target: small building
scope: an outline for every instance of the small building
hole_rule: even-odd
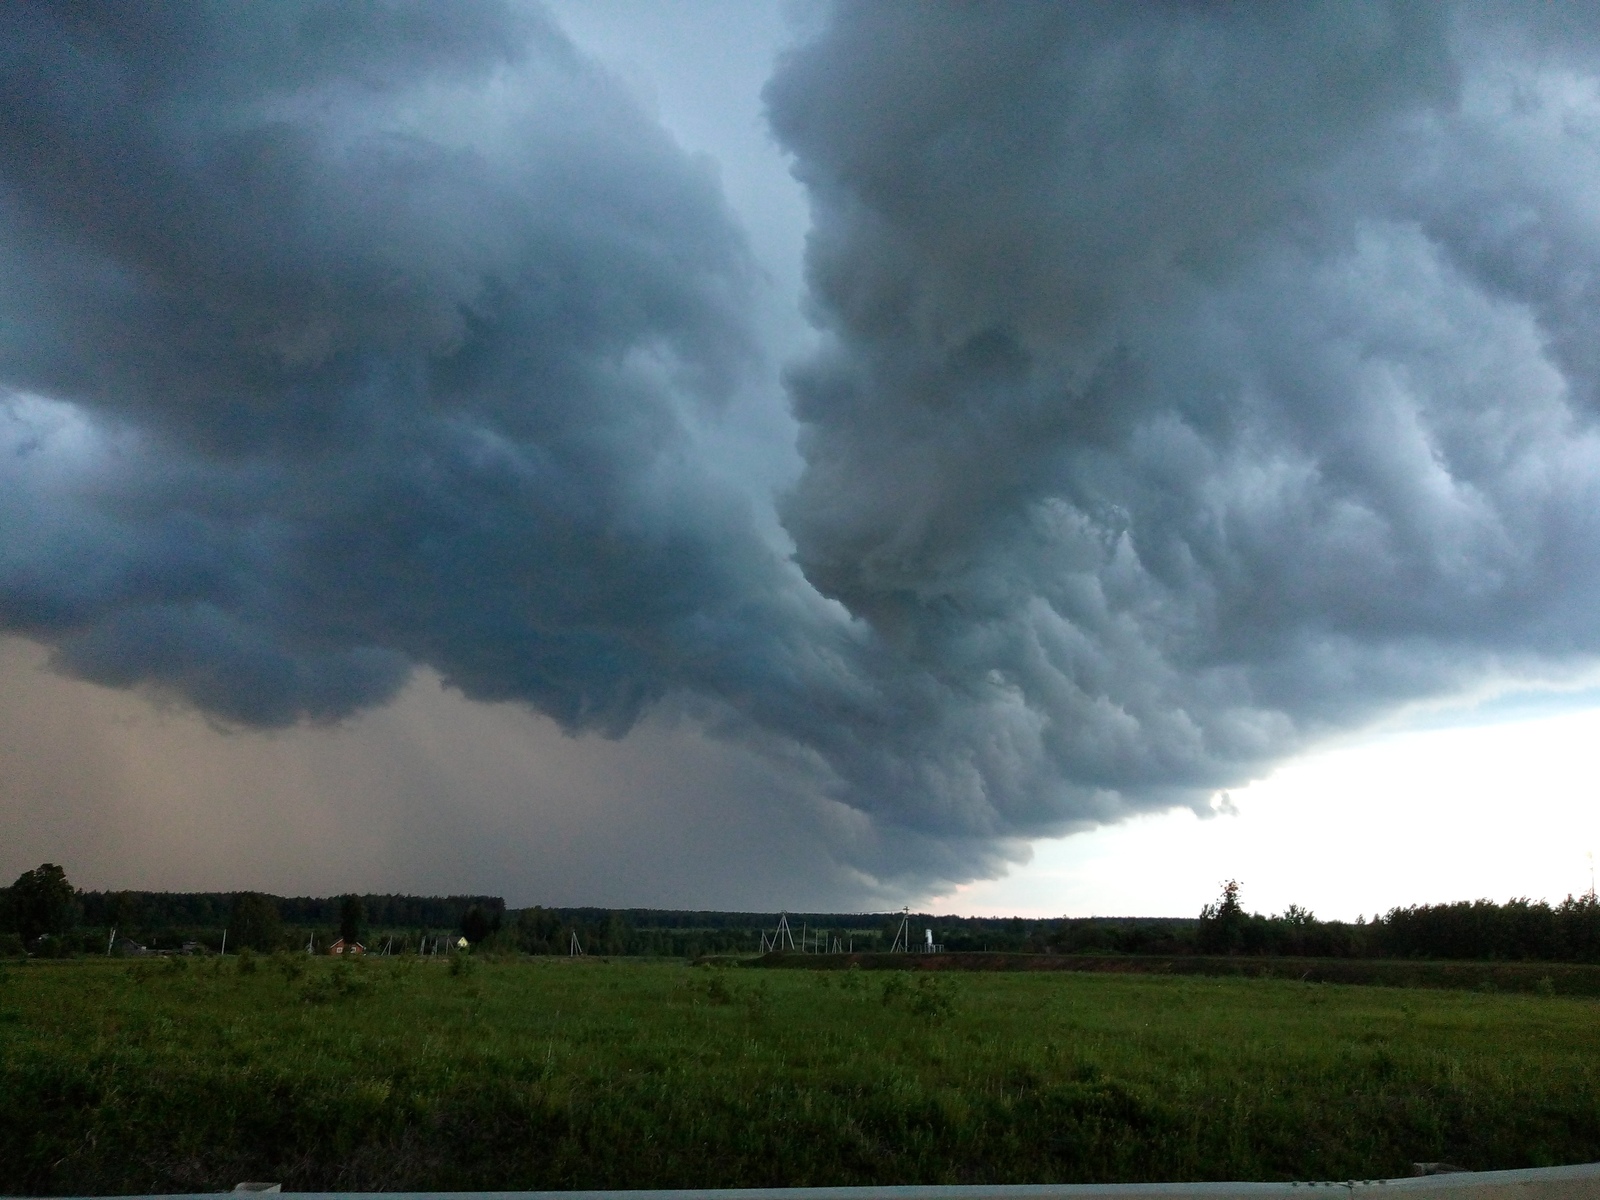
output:
[[[340,938],[329,947],[328,954],[333,955],[347,955],[354,956],[366,954],[366,949],[361,943]]]

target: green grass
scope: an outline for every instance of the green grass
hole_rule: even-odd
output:
[[[244,1179],[280,1180],[287,1190],[422,1190],[1379,1177],[1407,1173],[1412,1160],[1448,1160],[1483,1169],[1600,1159],[1600,1004],[1571,997],[1331,986],[1278,980],[1040,973],[928,974],[733,970],[634,962],[478,962],[459,975],[438,964],[371,961],[354,966],[295,957],[241,972],[238,959],[187,964],[85,962],[8,967],[0,984],[0,1192],[85,1193],[223,1190]]]
[[[1484,961],[1255,956],[1044,954],[973,952],[908,956],[903,954],[873,953],[824,955],[783,952],[764,955],[753,965],[785,969],[840,970],[855,965],[867,970],[906,970],[909,964],[918,971],[1066,971],[1234,977],[1419,988],[1497,990],[1600,997],[1600,964],[1532,961]]]

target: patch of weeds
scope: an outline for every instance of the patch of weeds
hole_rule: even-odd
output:
[[[912,988],[903,972],[893,970],[885,980],[881,990],[881,1002],[886,1007],[890,1007],[902,1002],[910,995]]]
[[[236,972],[241,975],[255,974],[258,969],[258,963],[255,956],[249,948],[243,948],[238,955],[236,965]]]
[[[1386,1048],[1380,1047],[1374,1051],[1369,1063],[1369,1070],[1372,1076],[1381,1082],[1387,1082],[1395,1077],[1399,1069],[1399,1063],[1392,1053]]]
[[[947,980],[935,975],[925,975],[919,980],[910,1000],[909,1009],[913,1014],[934,1020],[941,1020],[952,1015],[955,1010],[955,987]]]
[[[300,980],[306,971],[306,962],[304,957],[296,954],[287,954],[281,951],[274,954],[273,959],[273,965],[284,977],[286,981],[292,984]]]
[[[464,952],[458,952],[450,957],[448,970],[451,977],[463,978],[470,977],[476,969],[476,963],[470,955]]]
[[[186,975],[189,969],[189,963],[186,957],[174,954],[166,959],[165,972],[168,976],[181,976]]]
[[[839,977],[839,987],[846,992],[859,992],[865,988],[865,979],[859,964],[851,964]]]
[[[357,959],[358,966],[353,969],[345,962],[338,962],[331,973],[334,987],[340,996],[363,997],[372,994],[376,988],[376,980],[366,968],[362,960]]]
[[[375,980],[363,971],[353,971],[344,961],[338,961],[327,972],[314,972],[299,991],[301,1002],[311,1004],[322,1004],[345,998],[360,998],[370,995],[375,989]]]
[[[745,992],[742,998],[747,1012],[751,1019],[758,1020],[764,1017],[770,1009],[771,1001],[771,993],[769,984],[766,980],[762,980]]]

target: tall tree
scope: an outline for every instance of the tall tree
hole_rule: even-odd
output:
[[[461,919],[460,928],[469,943],[478,944],[499,928],[499,914],[490,915],[480,905],[474,904],[468,908]]]
[[[1205,905],[1200,913],[1198,938],[1200,949],[1208,953],[1228,953],[1238,950],[1242,942],[1246,917],[1239,899],[1240,885],[1237,880],[1229,879],[1222,884],[1221,894],[1216,902]]]
[[[358,942],[362,936],[365,917],[365,911],[361,897],[353,894],[347,894],[341,898],[339,924],[340,937],[348,944]]]
[[[271,951],[279,947],[282,940],[282,926],[277,906],[270,897],[254,892],[241,892],[235,898],[228,926],[228,941],[240,949],[247,948],[260,951]]]
[[[77,922],[78,906],[76,891],[67,879],[63,868],[53,863],[44,863],[34,870],[24,872],[9,889],[10,896],[11,922],[26,942],[45,935],[62,936],[70,931]]]

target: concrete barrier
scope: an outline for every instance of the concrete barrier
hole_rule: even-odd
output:
[[[1413,1200],[1600,1200],[1600,1162],[1560,1167],[1444,1174],[1394,1179],[1277,1183],[1224,1182],[1141,1184],[899,1186],[531,1192],[383,1193],[383,1200],[993,1200],[1253,1200],[1311,1200],[1315,1198],[1377,1200],[1391,1194]],[[362,1193],[281,1193],[304,1200],[347,1200]],[[189,1196],[126,1198],[120,1200],[215,1200],[214,1193]],[[254,1184],[250,1190],[264,1190],[268,1185]]]

